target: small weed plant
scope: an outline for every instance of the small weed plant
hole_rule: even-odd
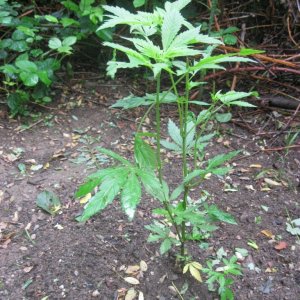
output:
[[[233,106],[254,107],[243,99],[256,93],[230,91],[225,93],[219,91],[212,95],[209,103],[201,101],[190,101],[190,91],[203,83],[196,80],[203,70],[225,69],[221,63],[234,62],[252,62],[246,56],[257,52],[251,49],[244,49],[237,53],[213,55],[213,50],[222,43],[220,39],[201,34],[200,27],[195,27],[182,17],[180,11],[192,0],[179,0],[171,3],[166,1],[164,8],[156,8],[153,13],[143,12],[131,13],[123,8],[110,6],[102,6],[109,14],[99,31],[121,24],[129,26],[130,37],[123,37],[124,43],[105,42],[104,45],[113,48],[115,53],[107,68],[108,74],[113,77],[119,69],[147,68],[151,71],[156,82],[156,93],[140,97],[131,96],[116,103],[115,107],[129,108],[148,104],[148,109],[142,118],[134,137],[134,146],[133,161],[129,160],[110,150],[101,148],[97,150],[117,161],[114,166],[97,171],[89,176],[84,184],[80,186],[76,193],[77,199],[94,192],[77,221],[83,222],[104,209],[116,198],[120,199],[121,207],[131,221],[134,217],[137,207],[141,200],[143,186],[147,194],[157,200],[157,207],[153,212],[153,222],[145,227],[150,231],[148,242],[160,242],[160,253],[164,254],[173,248],[178,248],[178,257],[182,263],[184,273],[188,271],[197,280],[202,281],[200,272],[208,274],[208,283],[212,289],[215,282],[219,284],[219,293],[222,299],[233,299],[233,294],[229,287],[233,281],[229,276],[241,274],[235,255],[228,260],[223,258],[218,261],[218,267],[214,268],[217,263],[208,262],[206,269],[188,255],[186,245],[189,241],[200,242],[206,239],[217,227],[216,222],[237,223],[231,215],[221,210],[214,204],[210,205],[200,199],[192,199],[191,190],[213,175],[222,176],[231,170],[228,161],[237,155],[238,151],[220,154],[205,161],[204,150],[210,140],[214,137],[214,133],[207,133],[208,122],[220,115],[224,108]],[[164,167],[161,147],[180,154],[182,163],[182,179],[171,192],[168,180],[164,176]],[[170,139],[161,139],[161,106],[165,103],[174,103],[178,109],[178,120],[169,120],[168,127]],[[155,132],[143,132],[142,125],[153,109],[155,113]],[[198,115],[191,112],[189,108],[192,103],[203,108]],[[117,61],[117,51],[127,55],[128,61]],[[162,91],[162,78],[170,81],[170,88]]]

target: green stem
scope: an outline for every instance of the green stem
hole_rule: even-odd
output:
[[[160,152],[161,148],[160,141],[161,143],[161,128],[160,109],[160,94],[161,78],[161,74],[160,72],[157,76],[156,89],[156,98],[155,105],[156,125],[156,151],[157,167],[158,175],[160,183],[162,183],[162,167],[161,156]]]
[[[161,137],[161,129],[160,108],[160,100],[161,102],[160,96],[161,74],[160,72],[157,76],[156,91],[155,111],[156,117],[156,148],[157,168],[159,180],[161,184],[163,183],[162,168],[161,156],[160,152],[161,146],[160,147]],[[174,226],[179,239],[182,245],[182,238],[180,232],[180,230],[176,223],[172,214],[172,212],[169,206],[168,200],[164,200],[163,203],[164,207],[168,213],[169,216],[171,221]]]
[[[185,96],[183,104],[183,110],[182,114],[183,116],[182,137],[182,148],[183,174],[183,178],[187,177],[188,172],[187,151],[186,147],[187,135],[188,112],[189,102],[188,103],[189,97],[189,86],[188,88],[189,80],[189,74],[187,71],[185,78]],[[182,220],[181,227],[181,235],[182,239],[181,246],[181,256],[185,256],[185,252],[186,230],[186,222]],[[183,209],[186,210],[187,206],[187,200],[189,192],[189,188],[186,184],[184,188],[183,205]],[[187,69],[188,67],[188,60],[187,62]]]

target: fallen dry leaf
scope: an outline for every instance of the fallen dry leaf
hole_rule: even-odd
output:
[[[133,284],[131,285],[136,285],[140,284],[139,280],[133,277],[125,277],[124,280],[128,283]]]
[[[123,300],[134,300],[136,298],[137,294],[138,293],[134,290],[136,289],[130,288],[126,294],[125,299]]]
[[[148,270],[148,266],[146,262],[142,260],[140,263],[140,269],[142,272],[146,272]]]
[[[286,242],[282,241],[280,241],[274,248],[279,251],[286,249],[288,245]]]
[[[92,194],[91,193],[87,193],[89,194],[85,194],[87,195],[85,196],[81,198],[80,198],[79,202],[82,204],[83,204],[87,203],[92,196]]]
[[[273,239],[275,238],[275,234],[274,236],[270,230],[262,230],[261,233],[267,237]]]
[[[260,168],[263,167],[259,164],[252,164],[251,163],[250,168]]]
[[[28,266],[29,267],[26,267],[22,270],[26,273],[29,273],[33,268],[33,266]]]
[[[139,291],[139,293],[138,300],[144,300],[144,296],[143,292]]]
[[[270,268],[270,267],[266,269],[265,272],[268,273],[276,273],[277,271],[277,269],[275,268]]]
[[[135,274],[140,270],[140,266],[136,265],[131,265],[133,266],[128,266],[125,272],[127,274]]]
[[[268,178],[264,178],[264,181],[270,186],[282,186],[282,184],[281,183]]]

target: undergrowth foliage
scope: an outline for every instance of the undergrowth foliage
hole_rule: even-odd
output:
[[[233,281],[229,276],[242,274],[234,256],[229,260],[218,261],[225,265],[215,271],[213,262],[207,262],[207,268],[202,267],[200,263],[193,261],[187,252],[186,245],[188,241],[200,242],[208,238],[217,227],[215,222],[237,223],[231,215],[221,210],[214,204],[210,205],[203,199],[193,199],[190,192],[195,187],[201,187],[201,183],[212,175],[222,176],[232,169],[227,162],[240,152],[235,151],[215,156],[205,161],[204,151],[209,141],[214,137],[214,133],[207,131],[208,122],[217,116],[224,108],[233,106],[254,107],[242,99],[257,94],[232,91],[224,93],[220,91],[211,95],[211,102],[197,101],[190,101],[190,91],[204,83],[197,81],[202,70],[226,69],[221,63],[234,62],[254,62],[246,56],[257,52],[250,49],[244,49],[237,53],[213,55],[213,50],[223,42],[219,39],[202,34],[199,27],[195,27],[184,18],[180,12],[191,0],[179,0],[171,3],[166,1],[164,8],[156,8],[152,13],[144,12],[131,13],[123,8],[103,5],[104,10],[109,13],[99,31],[122,24],[129,26],[130,37],[123,37],[124,43],[104,42],[105,46],[113,48],[115,52],[113,59],[108,63],[107,72],[113,78],[119,69],[147,68],[152,72],[156,82],[156,93],[142,97],[131,96],[117,102],[114,107],[130,108],[142,105],[148,106],[147,112],[142,118],[134,139],[133,161],[129,160],[110,150],[99,148],[100,152],[116,160],[116,165],[89,175],[84,184],[80,186],[76,193],[78,199],[90,193],[94,193],[77,220],[81,222],[85,221],[108,206],[115,199],[119,198],[122,208],[131,221],[142,198],[142,185],[147,194],[157,200],[158,206],[152,213],[157,217],[146,227],[150,232],[148,242],[160,242],[160,253],[164,254],[174,247],[179,247],[178,258],[185,266],[183,272],[189,271],[198,281],[202,280],[200,270],[208,274],[208,283],[212,288],[216,282],[219,286],[219,293],[222,299],[233,299],[233,294],[229,287]],[[182,161],[182,179],[174,190],[170,191],[169,184],[163,174],[163,162],[161,152],[161,147],[180,154]],[[179,119],[167,122],[170,139],[161,140],[161,124],[160,109],[165,102],[177,104]],[[142,125],[153,109],[155,113],[156,132],[142,132]],[[170,79],[170,89],[161,91],[162,74]],[[203,108],[197,116],[189,110],[190,104],[201,106]],[[121,52],[127,56],[128,61],[117,61],[117,52]],[[184,92],[179,91],[179,85],[184,86]]]
[[[95,0],[91,0],[71,1],[72,0],[61,1],[59,10],[46,15],[36,14],[41,11],[36,9],[36,4],[34,0],[30,6],[12,1],[0,0],[0,32],[1,36],[0,45],[0,72],[2,83],[0,90],[6,94],[8,107],[12,116],[27,113],[27,103],[32,102],[43,104],[51,102],[51,95],[50,90],[51,86],[57,79],[55,74],[62,66],[62,62],[66,56],[72,54],[77,43],[81,40],[96,32],[97,28],[103,19],[103,9]],[[104,40],[111,40],[111,30],[97,31],[97,36]],[[66,67],[67,73],[72,73],[72,66],[69,62]]]

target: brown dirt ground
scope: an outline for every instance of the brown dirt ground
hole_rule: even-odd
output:
[[[102,156],[97,160],[93,149],[97,144],[115,150],[128,157],[132,146],[132,133],[136,126],[136,117],[141,115],[140,108],[127,112],[106,108],[128,89],[126,85],[113,86],[108,83],[89,87],[73,86],[71,90],[61,91],[58,102],[61,106],[43,112],[42,121],[50,113],[55,116],[48,122],[41,121],[27,130],[20,130],[21,122],[4,119],[0,121],[0,299],[48,299],[121,299],[129,288],[143,292],[145,299],[179,299],[169,287],[173,284],[180,290],[186,282],[189,288],[181,299],[217,299],[216,294],[208,292],[205,284],[198,284],[188,276],[184,276],[175,268],[173,257],[157,255],[158,245],[146,243],[148,233],[143,226],[150,223],[151,211],[155,204],[149,197],[144,197],[133,222],[128,222],[117,202],[85,224],[78,224],[73,218],[80,212],[82,205],[74,199],[74,192],[87,174],[108,163]],[[210,193],[210,201],[231,213],[238,222],[238,226],[222,224],[209,241],[209,249],[201,250],[196,244],[190,247],[195,259],[204,264],[204,258],[214,254],[221,246],[231,255],[236,247],[246,248],[250,255],[242,262],[243,276],[235,279],[234,288],[236,299],[298,300],[300,291],[300,250],[299,239],[286,231],[286,220],[300,218],[299,195],[300,161],[299,148],[293,148],[287,153],[283,151],[262,151],[262,147],[273,148],[283,145],[283,134],[276,136],[276,124],[289,120],[284,115],[278,116],[269,110],[237,113],[233,123],[219,126],[220,135],[207,150],[209,156],[234,149],[244,149],[244,153],[234,160],[234,172],[224,178],[212,178],[202,187]],[[46,189],[54,191],[61,199],[62,209],[60,213],[52,217],[36,207],[37,194]],[[139,275],[140,285],[132,286],[124,281],[124,268],[130,265],[138,265],[142,259],[148,264],[148,270]],[[171,186],[175,186],[180,173],[178,159],[170,156],[165,175],[171,175]],[[77,163],[84,150],[89,154],[90,163]],[[274,249],[279,240],[287,242],[287,248],[280,251]],[[168,106],[164,111],[164,118],[175,115],[175,110]],[[276,242],[260,232],[267,229],[277,237]],[[265,177],[280,184],[266,189]],[[251,239],[260,247],[256,251],[246,243]],[[17,167],[21,163],[26,164],[26,173],[22,175]],[[18,147],[24,151],[18,156],[11,155]],[[44,165],[40,170],[29,170],[32,165]],[[260,129],[260,136],[251,132],[255,128]],[[230,186],[237,191],[223,191]],[[255,270],[249,270],[249,265],[256,266]],[[270,289],[261,287],[269,283]],[[265,171],[260,179],[256,176]]]

